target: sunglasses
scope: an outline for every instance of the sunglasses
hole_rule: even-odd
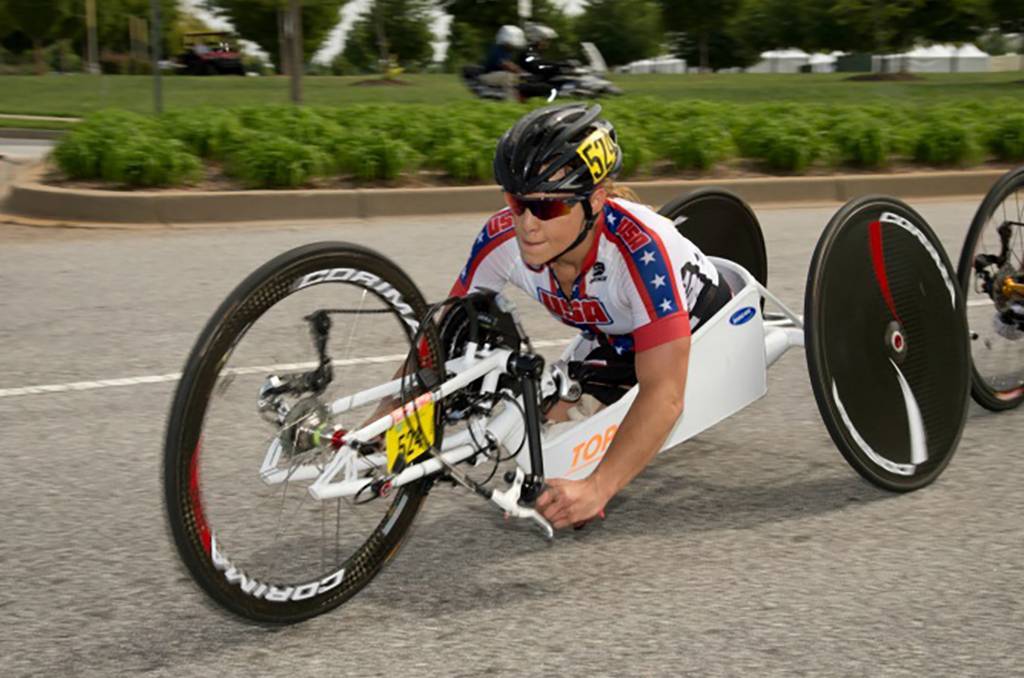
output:
[[[525,199],[506,192],[505,197],[506,203],[516,216],[521,216],[527,209],[538,219],[544,221],[555,219],[569,214],[574,205],[587,199],[586,196],[574,196],[567,198],[551,198]]]

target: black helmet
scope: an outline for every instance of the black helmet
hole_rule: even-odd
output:
[[[585,195],[604,179],[617,173],[622,163],[621,151],[617,143],[615,131],[611,123],[599,117],[602,109],[599,105],[569,104],[540,108],[524,116],[502,136],[498,143],[494,160],[495,178],[505,191],[517,195],[536,193],[569,193]],[[554,180],[549,178],[564,168],[569,170],[562,178]]]

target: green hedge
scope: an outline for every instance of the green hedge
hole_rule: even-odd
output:
[[[177,185],[199,178],[203,162],[216,163],[249,186],[281,188],[308,185],[317,178],[343,177],[357,183],[393,182],[423,170],[459,183],[490,182],[492,157],[497,139],[528,107],[484,102],[466,102],[446,106],[362,104],[336,108],[298,108],[286,106],[251,106],[232,109],[202,109],[167,114],[157,118],[110,110],[91,115],[60,142],[55,155],[60,168],[72,178],[105,180],[135,186]],[[968,166],[992,158],[1007,161],[1024,160],[1024,107],[1012,99],[932,105],[905,104],[832,105],[793,103],[739,104],[623,97],[603,102],[607,116],[616,125],[623,150],[622,178],[663,175],[679,170],[704,171],[738,159],[766,173],[802,173],[814,168],[882,168],[894,162],[914,162],[928,166]]]

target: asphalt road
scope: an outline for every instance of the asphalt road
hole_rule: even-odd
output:
[[[465,493],[443,487],[432,493],[404,550],[366,590],[341,608],[304,624],[275,631],[253,627],[213,610],[180,568],[165,533],[160,481],[162,438],[174,381],[28,394],[17,388],[177,373],[206,318],[242,277],[273,255],[300,243],[333,238],[384,250],[411,274],[431,300],[443,296],[461,265],[481,218],[459,216],[313,226],[113,231],[0,227],[0,424],[4,472],[0,477],[0,606],[7,621],[0,632],[0,675],[288,676],[667,675],[991,676],[1024,674],[1024,456],[1018,451],[1024,411],[992,415],[973,406],[958,453],[936,485],[899,497],[869,486],[844,463],[819,419],[801,350],[792,351],[770,370],[768,396],[735,417],[662,456],[610,504],[607,521],[545,542],[526,525],[505,524],[496,510]],[[799,309],[810,256],[818,234],[837,206],[758,209],[768,240],[771,288]],[[977,200],[916,203],[955,257]],[[521,306],[526,327],[536,339],[560,339],[566,333],[537,309]]]

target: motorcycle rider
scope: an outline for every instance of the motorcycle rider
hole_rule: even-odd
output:
[[[520,78],[526,71],[517,63],[516,54],[526,48],[527,42],[523,30],[517,26],[511,25],[503,25],[496,34],[495,42],[489,50],[483,64],[484,71],[479,77],[480,82],[489,86],[502,88],[508,100],[520,100],[518,89]]]
[[[551,43],[558,38],[558,33],[553,29],[545,25],[536,23],[527,23],[524,32],[527,43],[527,47],[520,62],[524,69],[534,72],[530,67],[531,63],[544,61],[543,53],[548,49]]]

